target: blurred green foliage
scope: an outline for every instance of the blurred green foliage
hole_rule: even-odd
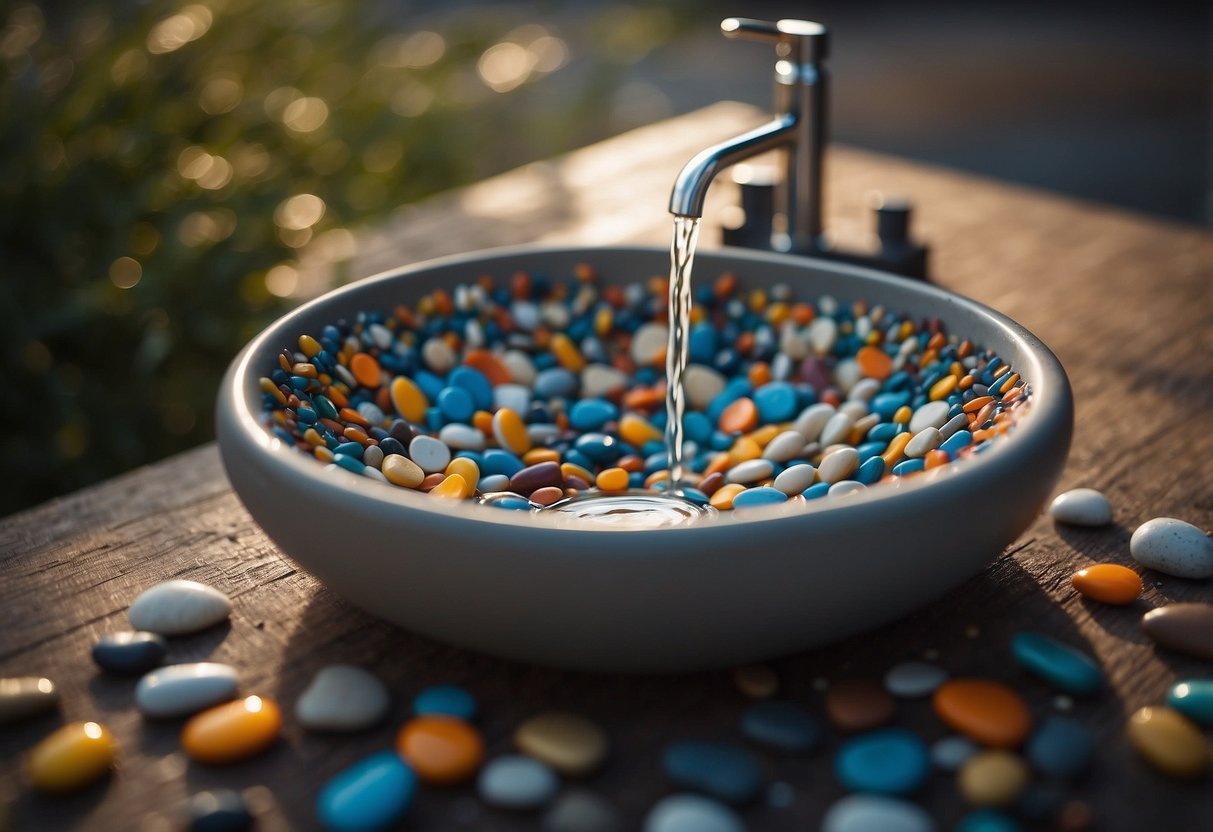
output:
[[[345,0],[204,0],[194,3],[127,0],[83,1],[44,12],[34,5],[0,6],[0,345],[6,376],[1,400],[11,424],[0,439],[0,516],[211,438],[211,407],[221,374],[242,343],[285,308],[299,288],[294,265],[301,249],[336,263],[350,254],[351,226],[372,221],[402,203],[601,137],[609,128],[604,100],[616,88],[628,62],[672,33],[669,9],[640,10],[601,4],[457,7],[436,17],[431,7]],[[570,59],[583,62],[578,82],[560,84]]]

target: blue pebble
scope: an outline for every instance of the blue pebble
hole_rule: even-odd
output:
[[[831,484],[822,482],[809,486],[806,490],[802,492],[802,496],[807,500],[812,500],[824,497],[828,494]]]
[[[726,451],[731,449],[734,442],[733,438],[721,431],[717,430],[712,435],[709,444],[709,448],[714,451]]]
[[[444,418],[449,422],[469,423],[475,411],[475,405],[470,393],[462,387],[448,386],[441,391],[437,400],[437,404]]]
[[[689,487],[684,487],[679,492],[684,498],[698,505],[706,505],[710,502],[710,498],[703,492],[695,488]]]
[[[339,443],[334,449],[334,453],[342,454],[361,460],[365,449],[361,443],[352,441]]]
[[[108,672],[124,675],[140,675],[160,665],[168,653],[168,644],[164,637],[151,632],[119,632],[103,636],[93,647],[92,656],[97,665]]]
[[[342,453],[335,453],[333,463],[346,470],[360,474],[365,470],[365,466],[358,458]]]
[[[702,446],[711,439],[714,428],[713,424],[704,413],[697,411],[690,411],[684,414],[683,426],[686,437]]]
[[[1051,777],[1067,778],[1078,774],[1088,767],[1094,752],[1094,739],[1089,730],[1075,719],[1066,716],[1050,715],[1031,735],[1025,747],[1025,755],[1034,768],[1042,774]]]
[[[959,451],[973,442],[973,438],[972,433],[968,430],[959,430],[951,436],[940,445],[940,449],[949,453],[949,455],[954,457]]]
[[[889,423],[896,411],[909,403],[911,397],[908,392],[883,392],[873,396],[869,404],[870,411],[879,415],[883,423]]]
[[[717,333],[715,328],[711,323],[703,322],[692,326],[688,339],[689,360],[694,363],[705,364],[710,364],[717,353],[718,348]]]
[[[775,488],[768,486],[761,486],[746,489],[735,496],[733,502],[734,510],[742,509],[756,506],[776,504],[786,502],[787,495]]]
[[[445,386],[443,380],[438,376],[427,370],[419,370],[413,375],[412,379],[422,391],[430,401],[434,401]]]
[[[882,453],[887,449],[888,442],[870,441],[857,446],[856,450],[859,456],[861,464]]]
[[[979,809],[966,814],[955,828],[954,832],[1020,832],[1021,828],[1018,822],[1008,815],[993,809]]]
[[[313,410],[305,407],[301,407],[296,412],[296,420],[302,423],[309,425],[315,424],[318,418],[317,413]]]
[[[647,457],[657,454],[665,455],[667,451],[665,442],[661,440],[650,440],[643,443],[640,449],[641,454]]]
[[[406,455],[406,448],[401,442],[390,436],[379,441],[379,446],[385,456],[391,454]]]
[[[1022,631],[1013,638],[1011,647],[1013,657],[1020,665],[1060,690],[1075,695],[1089,695],[1099,690],[1103,684],[1103,674],[1098,665],[1092,658],[1077,650],[1040,633]]]
[[[393,751],[383,751],[366,758],[337,774],[322,789],[317,800],[317,812],[323,826],[336,832],[374,832],[392,827],[407,811],[417,788],[417,779],[410,767]]]
[[[536,396],[545,399],[560,397],[566,398],[572,396],[578,388],[578,379],[576,375],[562,367],[555,367],[539,372],[532,387]]]
[[[763,785],[763,778],[758,760],[746,750],[729,744],[698,741],[680,741],[667,746],[663,758],[663,768],[668,779],[677,786],[701,792],[733,804],[744,804],[754,800]]]
[[[799,401],[796,389],[789,382],[773,381],[759,387],[753,394],[753,401],[759,412],[760,421],[765,424],[788,421],[797,414],[799,407]]]
[[[1208,727],[1213,727],[1213,680],[1200,680],[1191,679],[1178,682],[1169,689],[1167,697],[1167,705],[1183,714],[1198,724]]]
[[[903,460],[892,468],[892,474],[896,476],[903,476],[924,470],[925,460],[921,458]]]
[[[490,503],[491,507],[510,510],[530,510],[532,506],[529,501],[524,498],[518,497],[519,498],[508,497],[497,500]]]
[[[570,425],[575,429],[581,431],[597,431],[607,422],[617,419],[619,415],[619,410],[614,404],[604,399],[592,398],[580,400],[573,404],[568,413]]]
[[[741,730],[746,737],[756,743],[781,751],[797,753],[808,751],[818,743],[821,735],[821,728],[818,722],[807,710],[792,702],[776,700],[759,701],[751,706],[742,714]]]
[[[191,797],[187,811],[189,823],[186,829],[190,832],[246,832],[253,829],[256,819],[246,803],[241,793],[230,789],[218,789],[199,793]]]
[[[601,433],[585,433],[575,441],[574,446],[578,451],[597,463],[604,464],[614,461],[621,455],[620,444],[619,440],[613,436]]]
[[[855,480],[865,485],[872,485],[877,483],[884,476],[886,465],[885,460],[878,455],[874,455],[864,461],[859,467],[855,475]]]
[[[840,782],[847,788],[853,791],[899,796],[909,795],[921,787],[929,772],[930,764],[928,751],[924,743],[916,734],[901,728],[887,728],[868,732],[848,740],[840,749],[835,759],[835,772]]]
[[[668,453],[664,450],[659,451],[648,455],[644,460],[645,472],[651,474],[659,470],[665,470],[668,466]]]
[[[574,449],[569,449],[564,452],[564,460],[579,466],[591,471],[594,467],[594,462],[580,452]]]
[[[477,705],[471,694],[461,687],[450,684],[442,684],[429,687],[419,692],[414,698],[412,703],[414,712],[417,716],[436,714],[454,717],[467,721],[473,720],[477,712]]]
[[[459,366],[452,370],[447,380],[449,385],[466,390],[472,398],[475,408],[483,410],[491,410],[494,401],[492,385],[484,374],[472,367],[466,366]]]
[[[646,477],[644,473],[640,472],[629,472],[628,488],[639,489],[644,487]]]
[[[483,462],[480,466],[481,475],[485,476],[501,474],[510,477],[522,470],[525,466],[521,459],[512,453],[499,449],[489,449],[483,453]]]
[[[432,433],[437,433],[447,421],[440,407],[436,406],[427,407],[425,417],[425,425],[427,430]]]

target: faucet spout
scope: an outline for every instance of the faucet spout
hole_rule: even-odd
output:
[[[784,113],[765,124],[699,152],[680,171],[672,190],[669,207],[670,212],[677,216],[702,218],[707,190],[714,178],[727,167],[777,147],[795,144],[800,119],[796,113]]]

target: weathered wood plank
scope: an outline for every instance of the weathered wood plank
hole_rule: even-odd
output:
[[[13,798],[14,829],[165,829],[187,794],[213,786],[260,787],[266,829],[311,828],[313,796],[327,777],[363,753],[389,746],[414,691],[439,680],[464,684],[481,700],[490,752],[506,751],[512,726],[533,711],[556,706],[585,713],[605,725],[615,746],[610,763],[588,783],[616,801],[635,829],[646,808],[667,791],[658,767],[663,744],[682,737],[739,739],[737,720],[745,703],[725,672],[642,678],[556,672],[507,663],[441,646],[371,618],[326,591],[271,545],[229,489],[213,446],[208,446],[0,522],[0,676],[48,674],[63,688],[63,712],[5,730],[0,737],[0,794]],[[1062,530],[1042,518],[997,563],[936,604],[877,632],[776,662],[785,695],[820,711],[819,681],[855,675],[877,678],[895,661],[935,651],[955,674],[986,674],[1014,682],[1040,716],[1057,708],[1049,690],[1009,666],[1007,642],[1028,625],[1089,650],[1103,661],[1112,685],[1107,693],[1071,707],[1099,736],[1100,754],[1093,773],[1066,792],[1094,805],[1102,829],[1197,828],[1210,812],[1209,783],[1175,784],[1146,769],[1123,740],[1122,721],[1135,707],[1158,702],[1175,678],[1211,676],[1210,665],[1153,649],[1137,627],[1142,611],[1170,600],[1213,600],[1210,583],[1165,578],[1128,609],[1106,608],[1077,600],[1067,581],[1076,567],[1099,560],[1127,561],[1129,531],[1151,516],[1170,515],[1213,526],[1213,434],[1206,427],[1213,400],[1208,363],[1213,353],[1213,237],[1204,232],[850,149],[831,151],[829,181],[830,227],[856,234],[864,191],[877,187],[916,198],[920,233],[934,246],[936,282],[999,308],[1036,332],[1059,354],[1075,385],[1077,436],[1062,486],[1091,485],[1107,492],[1117,509],[1117,526],[1100,530]],[[247,690],[278,697],[289,709],[317,667],[339,660],[365,665],[386,679],[397,697],[388,724],[363,735],[339,739],[307,735],[289,723],[283,741],[267,756],[229,770],[187,765],[176,748],[180,722],[146,723],[130,705],[134,682],[98,675],[86,655],[99,634],[126,627],[125,606],[142,587],[177,575],[212,583],[236,599],[231,625],[173,643],[172,661],[212,658],[240,666]],[[356,274],[445,253],[520,242],[576,243],[667,242],[665,199],[674,173],[694,149],[759,121],[760,112],[740,105],[720,105],[404,209],[397,222],[366,240]],[[107,782],[72,798],[48,800],[19,790],[17,755],[62,720],[99,718],[113,729],[122,747],[121,770]],[[764,755],[772,780],[791,784],[795,800],[789,808],[751,807],[744,815],[754,829],[815,829],[824,807],[841,793],[829,768],[838,736],[811,758]],[[536,820],[479,809],[467,789],[424,791],[408,826],[417,829],[534,829]],[[963,812],[951,781],[935,774],[921,796],[947,829]],[[925,702],[902,704],[898,720],[932,738],[943,734]],[[709,218],[729,195],[718,185]]]

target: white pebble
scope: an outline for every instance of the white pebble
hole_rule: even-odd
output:
[[[940,428],[947,422],[950,406],[946,401],[941,400],[925,403],[914,412],[909,423],[909,432],[916,434],[928,427]]]
[[[539,423],[526,426],[528,438],[532,445],[539,446],[546,446],[558,439],[561,433],[561,429],[558,425],[550,423]]]
[[[816,403],[805,408],[798,417],[793,426],[808,442],[818,441],[825,426],[835,414],[836,410],[833,405],[826,403]]]
[[[581,372],[581,394],[583,398],[599,398],[611,393],[623,390],[629,385],[629,378],[627,374],[609,365],[594,363],[586,366]]]
[[[494,404],[495,409],[508,408],[521,415],[526,414],[529,410],[532,399],[531,389],[527,385],[516,383],[504,383],[493,387]]]
[[[868,407],[866,402],[852,400],[848,400],[841,403],[838,408],[838,412],[849,414],[853,420],[859,420],[868,414]]]
[[[928,452],[937,448],[942,442],[940,431],[934,427],[927,427],[916,433],[909,441],[905,447],[904,452],[907,457],[912,458],[924,457]]]
[[[962,412],[951,418],[939,429],[941,439],[945,440],[949,438],[960,430],[968,428],[969,424],[968,419],[968,414]]]
[[[746,826],[737,814],[724,804],[706,797],[692,794],[673,794],[663,798],[654,805],[646,815],[643,828],[644,832],[745,832]]]
[[[370,727],[382,719],[389,707],[389,696],[387,688],[381,680],[364,669],[349,665],[339,664],[328,666],[320,670],[297,700],[295,708],[296,719],[306,729],[317,731],[357,731]]]
[[[1193,579],[1202,579],[1213,577],[1213,540],[1201,529],[1180,519],[1165,517],[1152,519],[1141,526],[1133,533],[1130,542],[1130,550],[1133,558],[1143,565],[1172,576]]]
[[[880,389],[882,383],[880,380],[872,378],[864,378],[851,387],[848,393],[848,398],[853,401],[860,401],[866,404]]]
[[[822,821],[821,832],[934,832],[938,828],[930,815],[918,805],[901,799],[875,794],[852,794],[839,799],[830,806]]]
[[[833,484],[848,478],[855,472],[859,464],[859,454],[853,447],[840,447],[826,454],[818,468],[818,476],[821,481]]]
[[[544,805],[554,797],[560,786],[559,780],[551,768],[536,759],[521,755],[505,755],[492,760],[481,771],[477,779],[477,791],[484,802],[494,807],[515,810],[531,810]]]
[[[381,324],[374,323],[369,325],[367,330],[373,344],[383,350],[390,348],[393,340],[393,336],[391,331]]]
[[[777,435],[767,445],[762,456],[767,459],[779,462],[785,462],[798,457],[806,446],[806,440],[798,431],[788,430]]]
[[[690,407],[698,409],[706,409],[713,399],[724,390],[726,383],[724,376],[713,368],[698,364],[691,364],[686,367],[683,377],[684,388]]]
[[[510,478],[503,474],[496,474],[481,478],[479,482],[479,489],[484,493],[508,490],[510,482]]]
[[[843,394],[847,395],[863,375],[857,360],[853,358],[846,358],[837,362],[834,371],[834,383]]]
[[[135,703],[142,714],[154,718],[172,718],[190,715],[211,706],[234,698],[238,689],[238,675],[235,668],[225,664],[210,662],[170,665],[153,671],[140,678],[135,691]]]
[[[227,619],[232,609],[230,598],[215,588],[191,580],[170,580],[147,589],[132,602],[128,614],[133,630],[152,632],[167,636],[185,635],[211,627]]]
[[[665,324],[650,322],[639,327],[634,334],[631,343],[631,356],[638,366],[645,366],[653,363],[659,354],[663,354],[667,346],[669,330]]]
[[[1058,495],[1052,502],[1048,510],[1053,520],[1066,524],[1096,527],[1106,525],[1112,521],[1112,509],[1106,497],[1100,491],[1089,488],[1076,488]]]
[[[458,423],[453,423],[444,426],[440,429],[438,438],[444,444],[453,450],[483,451],[486,446],[486,437],[481,431],[469,425]]]
[[[780,332],[779,344],[780,352],[789,358],[798,361],[804,359],[809,355],[810,348],[806,331],[794,325],[791,321],[786,321]]]
[[[812,349],[820,358],[830,354],[834,347],[837,337],[837,326],[834,320],[828,317],[819,317],[808,326],[807,336]]]
[[[740,463],[727,471],[726,476],[726,481],[732,483],[751,484],[768,478],[772,475],[774,468],[773,464],[770,460],[762,459],[751,459]]]
[[[827,497],[841,497],[862,492],[868,490],[865,484],[852,480],[845,480],[832,484],[827,493]]]
[[[510,374],[511,378],[514,383],[530,387],[534,383],[537,373],[532,360],[526,353],[520,350],[508,350],[501,357],[502,362]]]
[[[361,472],[362,476],[380,482],[387,484],[388,481],[380,469],[373,467],[369,465],[365,465]]]
[[[561,301],[548,301],[541,305],[540,312],[543,322],[552,329],[556,331],[564,331],[570,323],[570,312],[567,306]]]
[[[457,363],[458,359],[454,351],[444,339],[437,337],[433,337],[424,342],[422,349],[422,357],[427,366],[434,372],[443,375],[451,371]]]
[[[821,433],[819,442],[824,445],[829,445],[846,442],[855,424],[855,418],[849,413],[840,411],[834,414],[825,425]]]
[[[531,332],[538,327],[541,321],[541,314],[538,305],[529,301],[514,301],[510,307],[510,312],[516,326],[523,331]]]
[[[419,435],[410,442],[409,449],[409,456],[425,473],[430,474],[444,471],[451,460],[451,453],[449,447],[436,438],[426,435]]]
[[[802,463],[787,468],[776,477],[773,484],[775,488],[790,496],[799,494],[812,485],[817,473],[815,468],[811,465]]]

